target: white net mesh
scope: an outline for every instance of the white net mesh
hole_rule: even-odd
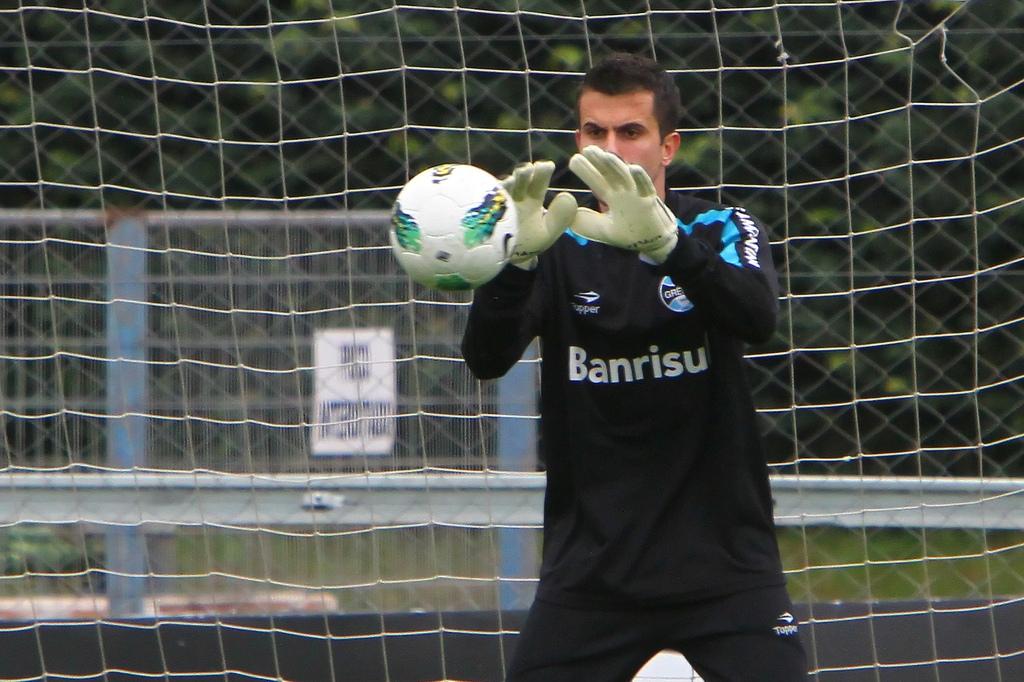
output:
[[[1024,592],[1024,279],[1024,116],[1024,13],[1017,2],[588,2],[571,5],[543,0],[420,3],[211,2],[163,1],[0,5],[0,399],[5,493],[0,496],[0,637],[25,653],[0,664],[0,677],[15,679],[143,679],[202,673],[210,679],[417,679],[498,677],[535,584],[541,479],[535,475],[535,360],[525,361],[505,383],[477,383],[457,351],[468,299],[410,286],[387,249],[385,210],[410,175],[437,162],[470,162],[500,175],[530,157],[559,161],[555,185],[580,189],[563,164],[573,149],[575,89],[591,60],[612,49],[644,50],[673,73],[683,95],[682,148],[668,179],[671,187],[749,209],[769,226],[784,296],[776,338],[750,351],[751,374],[776,480],[780,545],[818,679],[1013,679],[1024,674],[1021,603]],[[92,653],[65,660],[70,640]]]

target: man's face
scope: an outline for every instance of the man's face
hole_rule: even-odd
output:
[[[659,195],[664,199],[665,189],[665,169],[671,161],[680,144],[679,134],[674,131],[664,137],[660,135],[654,111],[654,93],[644,90],[618,95],[609,95],[587,89],[581,95],[579,101],[579,128],[576,132],[577,147],[581,149],[589,145],[594,145],[616,154],[628,163],[640,165],[650,176]]]

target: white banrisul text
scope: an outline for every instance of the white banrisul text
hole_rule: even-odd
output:
[[[648,354],[630,358],[589,358],[586,350],[577,346],[569,346],[569,380],[575,382],[589,381],[596,384],[613,383],[627,383],[649,379],[660,379],[677,377],[687,373],[694,374],[706,371],[708,367],[707,353],[703,346],[691,350],[662,352],[657,345],[651,345]]]

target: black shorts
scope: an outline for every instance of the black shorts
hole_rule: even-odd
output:
[[[597,609],[569,607],[536,599],[520,632],[510,666],[508,682],[624,682],[630,680],[651,657],[665,648],[680,652],[705,682],[794,682],[806,680],[807,663],[792,605],[784,586],[754,589],[705,601],[648,609]]]

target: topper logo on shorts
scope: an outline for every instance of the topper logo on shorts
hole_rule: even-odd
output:
[[[784,612],[777,617],[777,622],[781,624],[773,627],[774,634],[781,636],[791,636],[796,634],[798,630],[798,625],[794,624],[795,618],[790,612]]]
[[[659,298],[664,305],[671,311],[679,313],[683,313],[693,309],[693,305],[686,295],[682,288],[675,284],[669,276],[662,277],[659,287]]]
[[[618,383],[629,383],[645,380],[645,369],[649,369],[651,379],[673,378],[686,374],[696,374],[706,371],[708,367],[707,355],[704,347],[678,352],[660,353],[658,346],[653,345],[649,347],[650,354],[629,358],[589,358],[586,350],[577,346],[569,346],[569,380],[573,382],[588,381],[595,384]]]

